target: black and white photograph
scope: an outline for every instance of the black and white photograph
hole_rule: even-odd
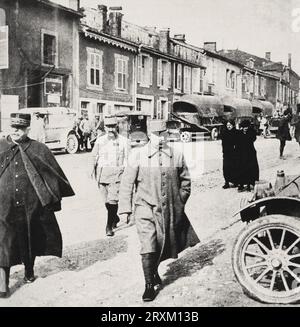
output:
[[[0,0],[0,308],[33,307],[120,308],[156,308],[161,314],[148,317],[157,327],[161,321],[198,322],[198,311],[190,312],[184,308],[222,307],[300,307],[300,0]],[[97,318],[99,323],[131,325],[141,316],[108,312]],[[182,308],[182,312],[170,316],[164,308]]]

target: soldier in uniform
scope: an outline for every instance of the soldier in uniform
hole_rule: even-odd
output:
[[[106,236],[113,236],[114,234],[113,228],[115,228],[120,219],[117,214],[119,197],[118,196],[121,177],[128,158],[128,153],[130,148],[130,144],[128,139],[118,134],[117,127],[117,118],[114,116],[104,117],[104,122],[106,134],[97,138],[92,153],[93,177],[94,175],[101,193],[104,200],[107,211]]]
[[[36,256],[52,255],[62,257],[62,239],[59,227],[56,220],[54,212],[61,210],[61,201],[63,197],[75,195],[66,177],[51,152],[47,146],[28,137],[31,115],[21,113],[11,113],[11,124],[12,130],[9,136],[0,140],[0,270],[0,297],[6,297],[9,292],[9,277],[10,267],[23,263],[25,267],[25,273],[24,282],[34,282],[34,261]]]
[[[191,187],[191,181],[188,169],[182,152],[168,146],[165,141],[166,123],[153,120],[150,124],[150,141],[144,146],[131,152],[127,166],[122,177],[119,198],[119,214],[122,220],[128,220],[128,216],[132,211],[132,203],[134,186],[136,186],[135,203],[135,221],[141,245],[142,264],[145,280],[145,290],[142,297],[142,301],[151,301],[155,298],[157,291],[154,287],[162,283],[157,270],[160,262],[169,258],[177,258],[179,253],[188,247],[197,244],[199,241],[184,211],[185,204],[190,195]]]

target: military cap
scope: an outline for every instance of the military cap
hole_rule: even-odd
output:
[[[151,120],[149,124],[149,131],[150,133],[155,132],[162,132],[167,130],[166,122],[161,120]]]
[[[118,122],[116,116],[105,116],[104,119],[104,125],[117,125]]]
[[[15,113],[11,113],[10,118],[10,123],[11,127],[29,127],[30,125],[31,119],[31,115],[26,113],[23,113],[17,112]]]

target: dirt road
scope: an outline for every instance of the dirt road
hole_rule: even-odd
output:
[[[58,219],[62,232],[65,246],[63,259],[50,257],[37,259],[36,270],[37,280],[31,285],[22,283],[23,271],[21,266],[13,267],[11,278],[11,295],[8,299],[0,300],[0,306],[148,306],[141,301],[144,284],[139,253],[139,246],[135,226],[120,228],[114,238],[106,238],[104,233],[105,211],[97,193],[97,188],[89,178],[86,163],[90,154],[80,154],[72,156],[62,155],[56,156],[69,178],[76,192],[76,197],[65,200],[63,204],[63,211],[59,213]],[[231,254],[233,241],[243,226],[238,217],[231,217],[239,208],[240,200],[248,193],[237,193],[236,189],[223,190],[221,147],[219,142],[196,143],[197,154],[196,158],[190,148],[186,148],[188,162],[191,167],[193,180],[192,195],[187,204],[186,211],[202,243],[183,252],[177,260],[169,260],[161,264],[160,269],[164,285],[155,301],[148,305],[155,306],[262,306],[245,296],[235,278],[231,266]],[[288,142],[286,149],[286,160],[279,160],[278,140],[260,138],[256,143],[260,168],[260,178],[274,181],[277,169],[284,169],[287,175],[300,173],[300,149],[296,142]]]

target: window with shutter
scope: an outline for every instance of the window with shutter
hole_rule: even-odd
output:
[[[138,57],[138,83],[141,83],[142,79],[142,57],[141,53]]]
[[[160,59],[158,59],[157,66],[157,86],[160,87],[162,86],[162,60]]]
[[[200,73],[201,69],[199,68],[193,68],[192,71],[192,92],[195,93],[199,93],[200,91]]]
[[[149,85],[152,85],[153,81],[153,58],[151,57],[149,57]]]
[[[119,55],[115,55],[115,88],[116,90],[125,91],[127,90],[128,85],[128,57]]]
[[[103,66],[102,62],[102,58],[103,54],[102,51],[95,49],[91,48],[87,48],[87,81],[88,87],[93,88],[101,89],[102,87]]]

